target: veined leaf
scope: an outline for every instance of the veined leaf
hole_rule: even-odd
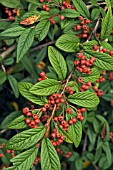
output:
[[[79,38],[74,35],[70,34],[65,34],[61,36],[60,36],[57,41],[56,44],[57,47],[62,50],[68,52],[75,52],[76,50],[76,45],[80,42]]]
[[[0,72],[0,85],[4,83],[7,79],[7,76],[5,72],[1,71]]]
[[[22,6],[19,0],[0,0],[0,3],[4,6],[11,8],[17,8],[17,9],[22,7]]]
[[[104,40],[106,37],[107,39],[110,34],[112,30],[113,25],[112,21],[113,19],[112,15],[112,11],[111,8],[108,8],[108,11],[104,19],[103,19],[101,33],[101,37],[100,35],[101,40]]]
[[[46,18],[46,20],[39,21],[41,22],[37,24],[35,30],[35,37],[40,41],[41,41],[45,38],[48,33],[50,26],[50,20],[49,22]]]
[[[81,15],[76,11],[72,9],[63,9],[65,10],[61,10],[60,15],[63,15],[64,17],[71,18],[75,18]]]
[[[74,143],[75,147],[78,147],[80,143],[82,135],[82,125],[80,121],[77,121],[77,122],[69,126],[68,131],[68,132],[72,139]]]
[[[87,57],[89,59],[93,56],[97,59],[95,60],[94,65],[95,65],[100,68],[106,70],[112,70],[113,68],[113,58],[109,55],[105,53],[93,52],[89,50],[85,50],[85,53],[84,53]]]
[[[42,142],[41,149],[41,166],[42,170],[61,170],[60,161],[56,151],[54,147],[48,138],[44,138]]]
[[[47,79],[42,81],[37,83],[30,88],[29,92],[31,92],[33,94],[43,96],[47,96],[52,94],[56,92],[60,86],[60,82],[56,80],[52,79]]]
[[[44,126],[40,126],[40,127],[27,130],[23,131],[24,132],[19,133],[11,138],[6,144],[5,147],[6,148],[13,150],[23,150],[31,147],[38,143],[38,142],[44,135],[46,130]]]
[[[93,10],[92,8],[91,18],[92,20],[96,20],[98,18],[100,14],[100,12],[99,8],[94,8]]]
[[[8,129],[22,129],[27,127],[27,123],[26,125],[25,120],[26,119],[24,115],[21,115],[21,116],[12,121],[8,126]]]
[[[68,99],[68,101],[79,106],[90,108],[96,107],[99,103],[99,99],[93,92],[85,91],[83,92],[79,92],[69,96]]]
[[[20,97],[19,96],[18,84],[17,80],[11,75],[8,75],[8,79],[14,93],[16,98]]]
[[[18,44],[17,47],[17,63],[21,60],[22,56],[23,58],[24,56],[27,52],[31,46],[34,40],[34,29],[33,28],[29,28],[27,29],[23,32],[19,38]]]
[[[12,38],[20,36],[23,32],[24,30],[25,32],[25,28],[24,28],[20,26],[16,26],[18,27],[13,27],[9,28],[4,31],[0,33],[0,37],[7,37],[5,38],[9,37]]]
[[[17,118],[17,117],[22,115],[22,112],[20,111],[15,111],[11,113],[2,121],[0,128],[4,129],[8,127],[11,122],[12,121]]]
[[[13,167],[5,168],[4,170],[13,170],[13,169],[16,170],[30,170],[31,167],[37,155],[38,151],[39,150],[35,147],[34,147],[30,149],[25,151],[25,152],[22,153],[18,155],[11,159],[12,164],[13,162]],[[11,169],[9,168],[13,168]]]
[[[86,41],[83,45],[85,49],[86,48],[88,50],[92,50],[94,45],[96,45],[94,44],[98,45],[98,42],[96,40],[92,40],[87,42]]]
[[[61,80],[64,80],[66,78],[67,72],[67,68],[66,63],[61,53],[53,47],[49,47],[48,50],[49,59],[53,67]]]
[[[89,12],[85,3],[81,0],[72,0],[73,3],[79,13],[80,14],[86,18],[89,18],[90,16]]]
[[[84,82],[88,82],[89,81],[93,83],[94,81],[95,83],[96,79],[97,81],[100,75],[99,71],[97,70],[99,69],[93,68],[91,70],[91,74],[90,75],[82,74],[82,76],[80,77],[82,77]]]
[[[46,98],[45,97],[41,97],[31,93],[29,91],[30,88],[33,87],[33,84],[26,82],[20,82],[19,84],[18,82],[18,87],[21,94],[23,96],[27,99],[36,104],[41,105],[45,105],[43,104],[47,103]]]
[[[68,133],[63,129],[59,126],[58,129],[59,133],[65,137],[64,140],[65,141],[69,143],[73,143],[72,137],[71,137],[69,133]]]

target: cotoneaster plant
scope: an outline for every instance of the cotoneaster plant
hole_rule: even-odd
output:
[[[3,170],[29,170],[35,168],[40,162],[42,170],[61,170],[61,166],[59,157],[63,156],[66,158],[70,158],[73,154],[72,150],[66,151],[62,148],[68,144],[73,145],[77,148],[81,142],[82,136],[82,131],[88,134],[89,140],[92,144],[89,150],[94,151],[96,136],[90,129],[91,118],[87,118],[96,110],[100,100],[99,98],[103,95],[103,91],[99,88],[99,84],[105,81],[106,71],[113,70],[113,48],[111,45],[113,32],[112,13],[112,8],[113,4],[108,0],[100,2],[84,2],[80,0],[65,1],[59,0],[31,0],[26,0],[21,2],[16,0],[9,1],[3,0],[0,3],[5,6],[6,6],[5,11],[8,15],[8,19],[11,23],[8,28],[1,32],[0,37],[3,40],[13,39],[13,43],[9,49],[3,44],[1,56],[1,63],[2,73],[4,77],[3,84],[7,78],[11,86],[16,97],[20,94],[27,99],[27,104],[23,104],[22,109],[19,114],[17,114],[11,122],[8,122],[6,128],[17,130],[17,134],[7,141],[1,148],[5,149],[7,154],[11,156],[9,167],[4,168]],[[107,163],[104,169],[106,169],[110,167],[112,163],[108,140],[112,139],[112,132],[109,134],[109,128],[104,117],[97,115],[93,120],[97,121],[98,128],[98,130],[94,124],[94,129],[97,133],[97,141],[101,140],[103,149],[101,153],[105,152],[108,157],[99,162],[99,167],[102,168],[102,161]],[[35,78],[18,82],[14,76],[8,74],[4,62],[6,56],[9,54],[15,50],[14,58],[16,63],[23,63],[24,67],[30,66],[31,70],[27,70]],[[35,64],[35,59],[27,63],[25,62],[30,58],[29,53],[32,57],[32,46],[36,50],[40,50],[47,46],[45,51],[48,67],[43,71],[39,70],[32,73],[33,67],[31,63]],[[97,156],[94,160],[90,155],[88,159],[92,159],[92,163],[95,168],[98,161]],[[98,121],[102,122],[102,126],[98,126]],[[104,149],[108,147],[109,155]],[[86,145],[83,146],[83,151],[86,151]],[[0,157],[4,158],[4,154],[1,153]],[[1,123],[3,128],[5,120]],[[76,168],[80,167],[76,162]],[[43,42],[46,39],[47,41],[44,45]],[[84,129],[88,128],[87,133]],[[101,134],[98,132],[101,128]],[[28,10],[26,13],[26,7]]]

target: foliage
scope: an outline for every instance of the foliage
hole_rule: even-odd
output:
[[[7,170],[33,170],[37,169],[42,170],[74,170],[72,169],[81,170],[85,169],[90,170],[112,170],[113,164],[112,156],[113,152],[112,146],[113,144],[113,127],[112,123],[113,115],[113,89],[113,21],[113,16],[112,12],[113,8],[113,4],[112,0],[99,0],[95,1],[71,0],[0,0],[1,11],[0,18],[0,90],[1,94],[0,103],[1,120],[0,131],[0,151],[1,165],[0,169]]]

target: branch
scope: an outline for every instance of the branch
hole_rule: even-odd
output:
[[[99,166],[98,168],[92,161],[92,165],[94,166],[95,170],[100,170]]]
[[[84,143],[83,147],[82,152],[86,151],[87,143],[87,133],[86,131],[85,140],[84,138]]]
[[[35,47],[30,50],[30,52],[33,52],[43,47],[54,44],[56,41],[56,40],[52,41],[51,41],[41,45]]]
[[[17,45],[15,44],[14,44],[7,49],[7,50],[0,54],[0,55],[2,58],[3,59],[7,56],[13,51],[14,51]]]
[[[70,74],[66,80],[66,83],[64,87],[62,92],[60,93],[63,94],[64,94],[65,90],[66,87],[68,83],[74,72],[75,69],[74,66]]]
[[[99,17],[97,21],[93,31],[91,33],[87,39],[87,41],[89,41],[93,35],[94,34],[95,34],[98,28],[99,24],[101,18]]]

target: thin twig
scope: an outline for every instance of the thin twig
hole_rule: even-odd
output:
[[[66,83],[64,87],[62,92],[60,93],[63,94],[64,94],[65,90],[66,87],[68,83],[74,72],[75,69],[74,66],[70,74],[66,80]]]
[[[83,147],[82,152],[86,151],[87,143],[87,131],[85,135],[84,143]]]
[[[17,45],[15,44],[14,44],[7,49],[7,50],[0,54],[0,55],[2,58],[3,59],[7,56],[13,51],[14,51]]]
[[[8,130],[6,129],[0,131],[0,135],[6,132]]]
[[[91,33],[87,39],[88,42],[91,38],[93,34],[95,34],[98,28],[98,27],[101,17],[99,17],[94,28],[94,29]]]
[[[56,41],[56,40],[52,41],[51,41],[41,45],[35,47],[30,50],[30,52],[33,52],[43,47],[54,44]]]
[[[55,104],[51,115],[46,124],[45,123],[45,127],[47,127],[47,129],[50,123],[53,118],[56,108],[56,104]]]
[[[98,168],[92,161],[92,165],[94,166],[95,170],[100,170],[99,166]]]

